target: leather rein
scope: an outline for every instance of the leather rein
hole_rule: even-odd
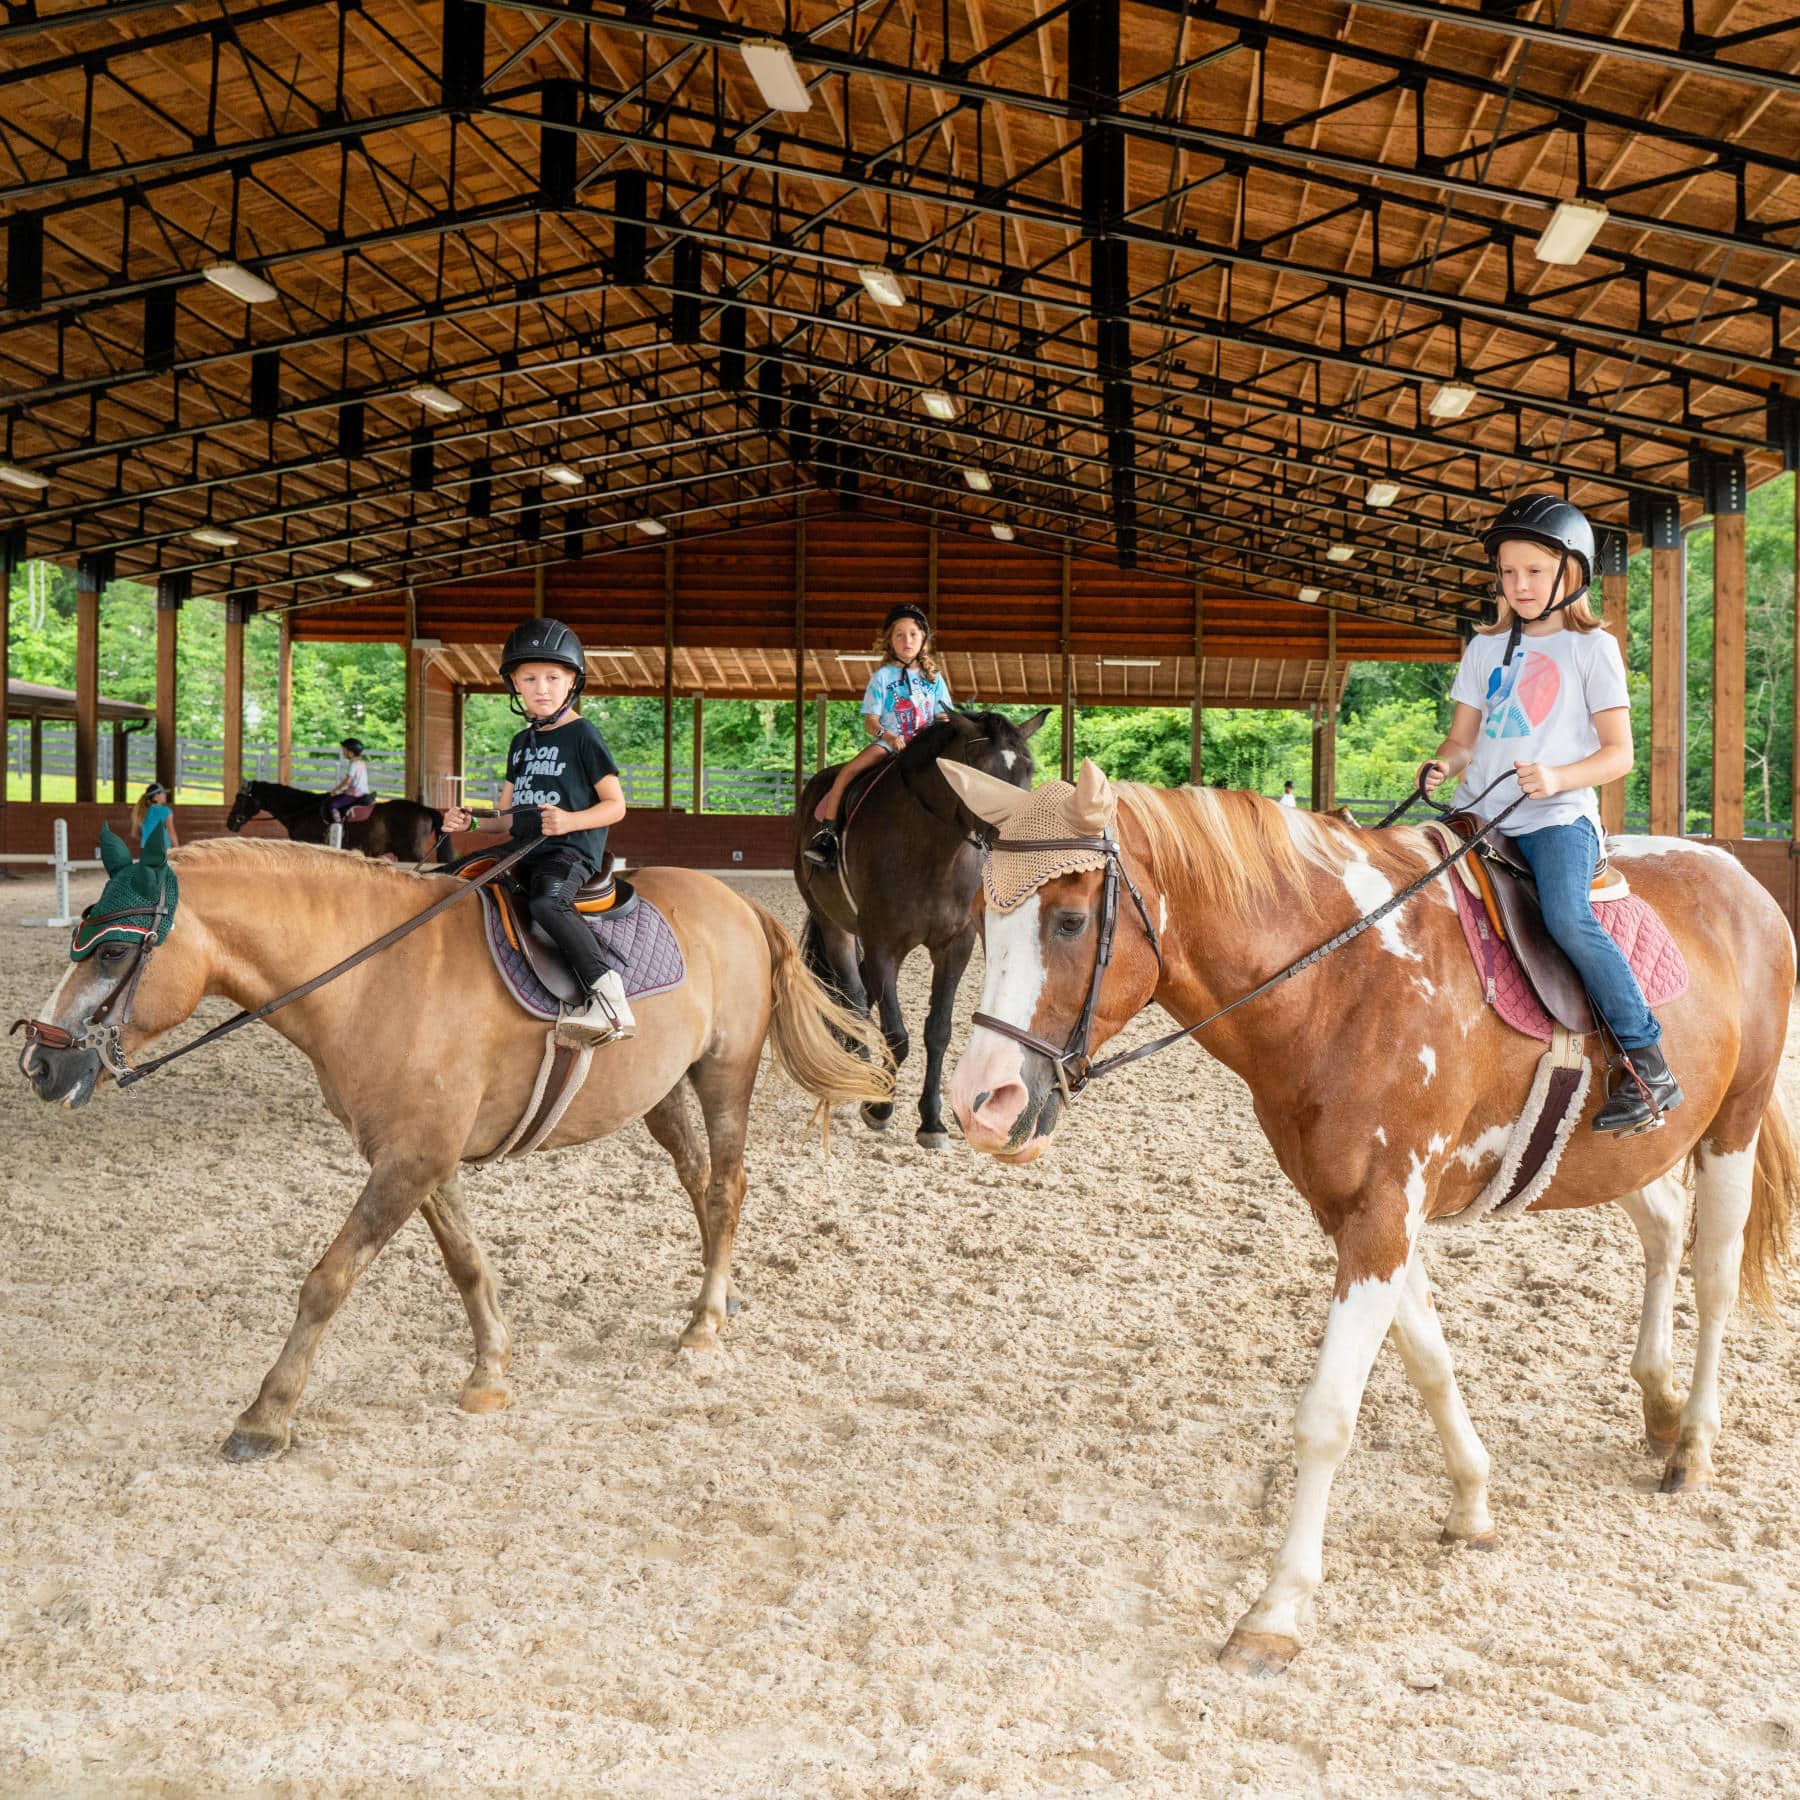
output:
[[[1483,843],[1525,798],[1523,793],[1427,871],[1375,909],[1244,994],[1190,1026],[1179,1028],[1138,1047],[1094,1061],[1088,1057],[1093,1025],[1105,974],[1113,955],[1119,909],[1118,892],[1121,880],[1130,894],[1162,974],[1164,963],[1160,940],[1142,896],[1125,867],[1117,838],[1109,836],[1038,840],[990,839],[984,850],[1029,854],[1050,850],[1083,850],[1106,857],[1096,961],[1082,1009],[1065,1043],[1060,1047],[1026,1029],[977,1010],[971,1021],[1045,1057],[1052,1065],[1065,1105],[1100,1076],[1160,1052],[1198,1034],[1213,1023],[1304,971],[1383,920]],[[1418,790],[1382,821],[1384,827],[1420,799],[1427,799],[1422,778]],[[1470,800],[1472,809],[1510,771]]]
[[[244,1011],[172,1051],[134,1068],[125,1057],[120,1036],[129,1023],[131,1003],[154,949],[157,930],[167,913],[167,877],[165,873],[149,928],[144,928],[131,966],[76,1033],[44,1020],[16,1019],[8,1035],[23,1031],[26,1041],[20,1064],[33,1045],[60,1051],[92,1049],[121,1088],[128,1086],[190,1053],[264,1019],[320,989],[428,923],[452,905],[496,879],[536,845],[535,839],[520,843],[481,875],[459,882],[455,892],[440,897],[433,904],[309,980],[254,1009]],[[145,908],[135,907],[108,914],[83,914],[86,925],[96,926],[127,917],[143,918]]]

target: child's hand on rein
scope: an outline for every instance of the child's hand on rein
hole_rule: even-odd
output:
[[[564,835],[574,829],[567,811],[556,806],[546,805],[540,809],[540,828],[543,836],[552,837]]]
[[[1529,798],[1545,798],[1562,791],[1558,768],[1537,763],[1515,762],[1515,769],[1521,790]]]

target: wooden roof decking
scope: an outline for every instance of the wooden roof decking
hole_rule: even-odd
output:
[[[232,0],[45,0],[0,27],[0,199],[9,214],[0,342],[6,461],[50,482],[40,494],[0,484],[5,554],[87,557],[90,576],[150,575],[269,607],[322,607],[354,568],[383,600],[531,562],[619,545],[651,513],[682,538],[840,498],[942,522],[944,554],[1003,517],[1025,546],[1161,572],[1260,603],[1316,586],[1333,608],[1446,629],[1475,612],[1484,584],[1469,532],[1495,500],[1526,486],[1558,487],[1619,532],[1697,515],[1720,489],[1800,459],[1800,27],[1787,0],[1719,0],[1694,8],[1611,0],[1475,8],[1471,0],[1075,0],[961,0],[942,9],[713,0],[650,8],[613,0]],[[768,113],[736,46],[785,31],[813,96],[807,113]],[[1611,208],[1594,248],[1574,269],[1537,263],[1531,246],[1558,202],[1582,198]],[[220,260],[260,272],[279,298],[247,308],[198,276]],[[869,263],[901,275],[905,304],[877,306],[856,276]],[[448,389],[462,410],[439,419],[407,396],[422,381]],[[1428,411],[1448,381],[1476,390],[1460,418]],[[953,428],[920,413],[926,388],[957,397]],[[206,551],[188,534],[209,523],[241,541]],[[1374,479],[1400,486],[1390,508],[1366,503]],[[553,462],[581,472],[578,490],[546,481]]]

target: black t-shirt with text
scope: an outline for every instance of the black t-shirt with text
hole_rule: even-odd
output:
[[[514,806],[555,806],[568,811],[580,812],[597,804],[599,782],[620,772],[595,725],[577,715],[556,728],[539,732],[528,727],[512,739],[506,764]],[[571,833],[545,841],[580,852],[598,871],[604,857],[608,829],[601,827]]]

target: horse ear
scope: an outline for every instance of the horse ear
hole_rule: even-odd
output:
[[[1116,811],[1116,799],[1109,779],[1096,763],[1089,759],[1083,761],[1070,805],[1072,820],[1080,831],[1099,836],[1109,830]]]
[[[1018,723],[1015,727],[1021,737],[1029,739],[1035,735],[1046,722],[1050,715],[1050,707],[1045,707],[1026,720]]]
[[[1009,783],[964,764],[940,760],[936,766],[960,801],[978,818],[990,824],[1003,827],[1016,811],[1028,802],[1031,795]]]
[[[101,860],[108,875],[114,875],[131,866],[133,860],[128,847],[107,825],[103,824],[100,831],[99,848]]]
[[[150,868],[160,868],[166,865],[168,852],[168,840],[166,822],[159,823],[143,845],[140,861],[142,866]]]

